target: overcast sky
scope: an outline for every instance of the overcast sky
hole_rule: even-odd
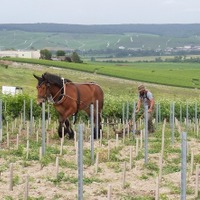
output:
[[[117,24],[138,23],[142,24],[145,23],[149,24],[176,23],[200,23],[200,0],[7,0],[1,1],[0,8],[0,23],[56,23],[79,24]]]

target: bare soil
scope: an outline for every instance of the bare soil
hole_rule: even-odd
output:
[[[139,147],[138,151],[144,156],[136,157],[136,145],[124,145],[123,138],[119,138],[118,144],[115,138],[109,139],[111,152],[119,148],[118,161],[111,161],[108,157],[108,141],[104,140],[104,144],[100,144],[100,141],[95,141],[95,153],[99,151],[98,169],[95,162],[93,165],[83,164],[83,175],[85,180],[92,180],[91,182],[87,181],[83,184],[83,199],[92,200],[104,200],[108,199],[108,194],[110,190],[111,199],[115,200],[126,199],[133,199],[137,197],[141,199],[155,199],[156,195],[156,181],[159,173],[154,170],[150,170],[145,164],[144,155],[144,145],[141,144],[141,136],[138,135]],[[9,147],[8,149],[6,139],[1,145],[0,167],[1,171],[0,178],[0,199],[13,199],[17,200],[24,199],[26,184],[26,178],[28,174],[29,180],[28,194],[30,199],[38,199],[53,200],[57,199],[64,200],[71,200],[78,199],[78,185],[77,181],[78,175],[78,168],[76,152],[77,143],[66,141],[63,147],[63,155],[57,154],[61,161],[65,161],[69,164],[64,166],[60,163],[59,172],[64,174],[64,178],[58,182],[56,170],[56,160],[46,166],[42,166],[40,160],[29,160],[12,155],[12,151],[16,148],[16,140],[11,138]],[[181,175],[181,171],[164,174],[159,184],[160,199],[166,199],[175,200],[180,199]],[[187,169],[187,191],[188,189],[187,199],[195,199],[195,164],[192,169],[188,160]],[[196,155],[200,153],[199,141],[193,139],[188,142],[188,150]],[[160,153],[148,153],[148,163],[152,164],[159,167],[159,161]],[[58,138],[53,138],[52,132],[48,132],[49,136],[48,145],[60,149],[60,142]],[[12,190],[9,189],[10,177],[10,171],[9,166],[13,162],[13,169],[14,185]],[[166,161],[164,158],[163,167],[171,160],[179,158],[181,156],[175,153],[169,154]],[[85,150],[89,150],[91,145],[87,138],[83,145]],[[174,148],[181,148],[180,141],[175,143]],[[132,147],[132,163],[130,168],[130,150]],[[22,133],[20,137],[22,142],[27,133]],[[10,152],[12,156],[7,157],[5,152]],[[151,135],[148,139],[153,140],[155,136]],[[31,137],[34,141],[35,134]],[[26,148],[24,150],[26,156]],[[177,166],[181,166],[180,162]],[[53,183],[57,180],[57,184]],[[29,154],[31,155],[31,150]]]

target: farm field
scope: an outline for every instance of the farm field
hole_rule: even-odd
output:
[[[46,155],[41,160],[39,152],[41,145],[41,128],[38,121],[35,121],[34,127],[32,135],[27,136],[28,124],[28,120],[24,128],[21,127],[21,118],[17,118],[16,121],[10,122],[7,125],[4,121],[3,134],[3,141],[1,145],[0,153],[0,199],[23,199],[25,190],[26,175],[29,174],[29,195],[30,199],[69,200],[77,199],[77,195],[78,185],[77,181],[76,142],[65,140],[62,152],[60,146],[61,142],[57,135],[56,122],[52,122],[47,129],[47,138]],[[162,135],[163,121],[160,121],[155,133],[149,136],[148,145],[149,159],[148,164],[144,163],[144,139],[141,134],[134,137],[127,133],[125,138],[119,137],[118,143],[116,140],[116,131],[114,131],[112,123],[104,125],[102,142],[98,141],[95,142],[95,160],[99,154],[98,169],[95,164],[91,164],[90,155],[89,128],[86,123],[84,133],[84,195],[84,199],[92,200],[97,199],[108,199],[108,192],[110,187],[112,188],[111,195],[112,199],[117,200],[121,199],[126,200],[151,200],[155,199],[156,191],[156,179],[159,173],[159,161],[161,153]],[[110,95],[120,100],[122,98],[125,102],[137,98],[137,85],[142,82],[121,79],[105,76],[94,73],[79,72],[72,70],[53,67],[46,67],[39,65],[13,63],[8,68],[2,67],[0,69],[1,78],[0,85],[23,86],[24,92],[36,96],[36,81],[32,73],[39,75],[47,71],[58,74],[77,82],[94,81],[101,85],[105,93],[105,99]],[[171,142],[171,127],[168,120],[165,129],[165,139],[162,177],[159,188],[160,195],[160,199],[167,199],[171,200],[180,199],[181,186],[180,182],[181,178],[181,139],[180,124],[182,128],[181,132],[186,130],[184,122],[180,123],[176,122],[174,146]],[[199,136],[198,129],[194,124],[192,115],[188,133],[187,175],[187,199],[195,199],[196,166],[200,163],[199,155],[200,151],[199,146]],[[167,86],[145,83],[145,84],[154,94],[156,101],[164,99],[169,99],[172,101],[193,101],[199,99],[199,90]],[[9,190],[10,163],[13,163],[13,191]],[[114,129],[121,132],[122,124],[117,121]],[[56,176],[56,157],[59,157],[59,169],[58,176]],[[19,133],[19,147],[17,150],[16,138]],[[125,182],[123,182],[124,170],[125,162],[126,165]],[[130,149],[132,149],[132,160],[130,168]],[[108,148],[110,144],[110,155],[108,160]],[[78,132],[78,125],[75,125],[74,129]],[[27,141],[29,141],[29,151],[27,151]]]
[[[128,80],[138,81],[163,85],[174,86],[178,87],[191,88],[200,88],[200,82],[199,75],[200,77],[199,63],[171,63],[163,62],[159,63],[155,62],[151,63],[140,62],[128,63],[113,63],[91,62],[79,64],[77,63],[72,63],[57,61],[52,61],[33,59],[9,58],[4,58],[11,61],[41,65],[45,65],[51,67],[53,66],[58,68],[71,69],[73,70],[109,76],[118,78],[122,78]]]
[[[118,77],[105,76],[98,73],[90,73],[67,69],[63,68],[59,68],[51,66],[35,65],[24,63],[20,63],[14,62],[7,68],[3,67],[5,66],[0,66],[1,79],[0,80],[0,86],[6,85],[9,86],[16,86],[23,87],[24,92],[31,94],[34,96],[36,95],[36,91],[35,87],[37,82],[33,76],[34,73],[39,76],[46,72],[54,73],[66,78],[70,79],[75,82],[90,82],[90,81],[98,83],[103,89],[105,94],[108,94],[114,96],[125,96],[129,98],[133,99],[137,97],[137,86],[143,82],[143,81],[137,81],[117,78]],[[188,101],[192,100],[199,99],[200,93],[198,89],[194,89],[177,87],[173,87],[157,84],[152,84],[144,81],[148,89],[150,89],[154,93],[156,100],[165,99],[177,100],[181,99],[185,100],[187,96]],[[192,75],[198,78],[198,65],[194,65],[190,72]],[[183,84],[189,76],[184,76],[180,83]],[[145,73],[145,68],[144,66],[142,71],[141,69],[141,74]],[[167,79],[169,82],[173,76],[169,76]],[[140,72],[139,68],[136,69],[137,73]],[[148,81],[149,76],[145,75]],[[186,67],[184,71],[189,71]],[[99,65],[96,65],[97,70]],[[155,80],[158,79],[155,75]]]

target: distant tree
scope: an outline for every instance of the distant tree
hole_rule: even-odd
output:
[[[66,56],[65,59],[65,61],[70,62],[72,62],[72,60],[70,56]]]
[[[52,54],[48,49],[42,49],[44,50],[40,50],[40,59],[51,60]]]
[[[66,52],[65,54],[65,51],[62,50],[58,50],[56,53],[57,58],[59,56],[65,56]]]
[[[83,62],[80,58],[77,52],[73,52],[71,58],[73,62],[78,63],[83,63]]]

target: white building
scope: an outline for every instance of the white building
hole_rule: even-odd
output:
[[[21,87],[7,86],[2,86],[2,94],[8,94],[13,95],[18,94],[22,94],[23,90],[23,88]]]
[[[9,50],[11,51],[0,51],[0,57],[9,57],[24,58],[32,58],[39,59],[40,57],[40,50],[34,51],[13,51]]]

